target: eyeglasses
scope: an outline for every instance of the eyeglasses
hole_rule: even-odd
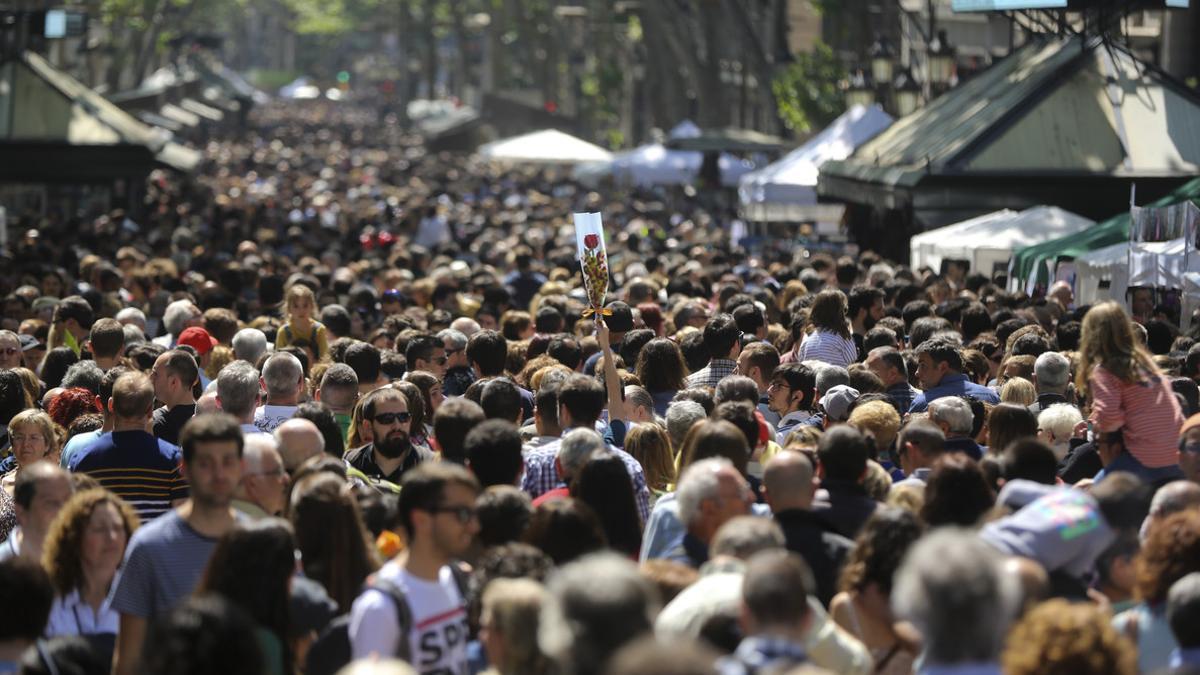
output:
[[[774,381],[769,384],[768,390],[785,389],[791,389],[790,385],[780,381]]]
[[[242,475],[246,477],[257,476],[263,476],[276,478],[280,478],[286,475],[285,470],[281,465],[273,470],[247,473]]]
[[[375,415],[372,420],[387,425],[395,423],[405,424],[411,422],[411,414],[405,410],[405,412],[389,413],[380,413]]]
[[[452,514],[459,523],[465,525],[477,517],[477,509],[473,506],[436,506],[427,510],[432,514],[445,513]]]
[[[11,443],[15,444],[27,442],[32,443],[39,443],[44,442],[45,438],[44,436],[37,434],[25,435],[13,434],[10,438]]]

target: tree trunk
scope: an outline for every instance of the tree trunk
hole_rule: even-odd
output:
[[[691,32],[680,18],[680,12],[671,12],[667,2],[663,1],[642,3],[640,16],[643,22],[643,43],[646,47],[649,80],[647,89],[650,94],[652,108],[655,112],[656,123],[666,128],[689,116],[687,92],[690,86],[703,105],[703,99],[696,83],[703,68],[693,42],[689,38]],[[681,69],[686,66],[688,73],[687,79],[682,76]]]
[[[696,0],[695,4],[701,25],[704,43],[704,58],[696,74],[700,97],[699,125],[705,128],[716,128],[728,126],[730,117],[731,101],[726,100],[725,89],[720,77],[721,73],[720,63],[723,55],[722,47],[728,28],[722,0]]]
[[[757,86],[754,90],[760,105],[766,109],[771,118],[776,120],[777,127],[778,106],[771,83],[774,75],[774,68],[764,47],[766,40],[757,31],[752,18],[741,3],[736,0],[725,0],[727,15],[732,18],[733,29],[738,32],[741,44],[740,48],[741,54],[749,58],[743,59],[743,77],[752,74],[757,82]]]

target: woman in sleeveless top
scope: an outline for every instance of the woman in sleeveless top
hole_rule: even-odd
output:
[[[889,606],[892,578],[904,555],[922,534],[923,528],[915,515],[908,511],[896,508],[881,508],[867,521],[843,570],[840,585],[842,590],[833,599],[830,606],[830,614],[838,625],[855,636],[868,647],[875,662],[875,672],[890,675],[905,675],[911,672],[918,648],[914,641],[897,628]]]

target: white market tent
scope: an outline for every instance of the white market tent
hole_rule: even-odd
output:
[[[612,154],[603,148],[552,128],[485,144],[477,150],[483,158],[501,162],[516,163],[551,164],[576,164],[588,162],[606,162],[612,160]]]
[[[947,251],[942,244],[951,243],[974,231],[1006,223],[1016,217],[1017,212],[1009,209],[1003,209],[944,227],[918,234],[910,238],[910,264],[913,269],[928,266],[936,271],[940,268],[943,258],[952,258],[961,251]]]
[[[696,181],[703,161],[703,154],[699,152],[667,149],[662,143],[653,143],[615,154],[609,170],[617,184],[644,187],[659,185],[686,185]],[[754,163],[723,152],[718,159],[722,184],[730,187],[736,185],[743,176],[754,170]]]
[[[742,177],[739,186],[739,197],[744,215],[748,220],[759,221],[807,220],[810,208],[817,203],[815,189],[821,164],[830,160],[843,160],[850,156],[858,146],[868,141],[889,127],[895,120],[878,106],[855,105],[836,119],[826,128],[776,162]]]
[[[1080,232],[1094,225],[1094,221],[1056,207],[1036,206],[1017,213],[1008,210],[999,211],[953,225],[923,233],[913,238],[910,247],[913,268],[926,264],[937,271],[944,259],[967,260],[972,270],[988,275],[1006,269],[1014,250]]]
[[[1073,261],[1075,272],[1075,302],[1077,306],[1096,304],[1110,299],[1123,303],[1129,283],[1128,261],[1129,257],[1129,241],[1123,241],[1119,243],[1092,251],[1078,257]],[[1104,281],[1108,282],[1107,288],[1101,288]]]
[[[603,178],[611,176],[616,184],[624,186],[651,187],[658,185],[688,185],[696,182],[703,162],[703,153],[695,151],[675,150],[667,148],[664,143],[655,142],[612,154],[612,161],[589,163],[576,168],[575,177],[589,184],[595,184]],[[721,173],[722,184],[728,187],[736,186],[741,177],[755,169],[755,163],[723,152],[718,159]],[[702,135],[701,129],[689,120],[683,120],[668,133],[667,139],[692,138]]]

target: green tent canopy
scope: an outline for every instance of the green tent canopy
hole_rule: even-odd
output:
[[[1024,288],[1031,279],[1038,285],[1048,286],[1050,282],[1050,265],[1063,260],[1071,260],[1088,252],[1128,240],[1131,217],[1127,211],[1097,224],[1086,231],[1017,250],[1013,255],[1010,266],[1010,289]],[[1186,183],[1162,198],[1147,205],[1155,207],[1168,206],[1186,201],[1192,201],[1200,205],[1200,177]],[[1014,281],[1020,284],[1014,287]]]

